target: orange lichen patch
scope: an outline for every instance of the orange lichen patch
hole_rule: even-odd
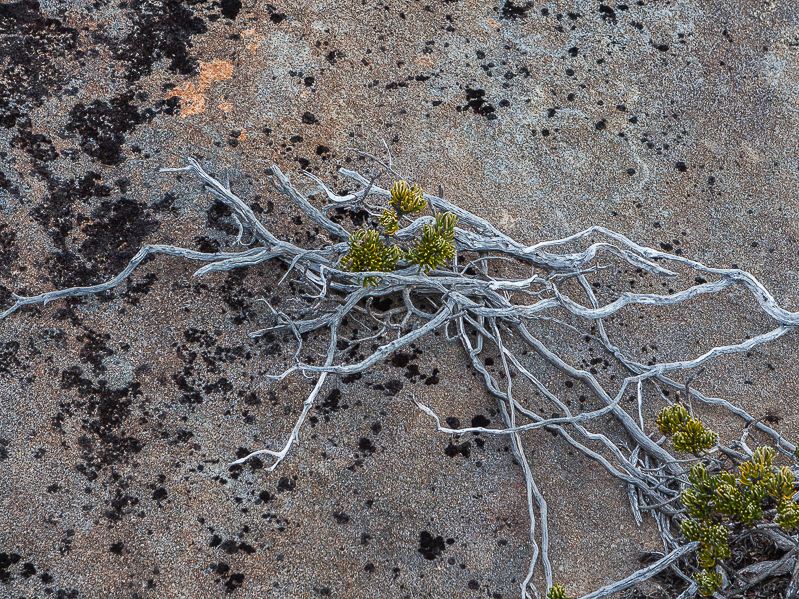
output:
[[[247,29],[242,32],[242,35],[247,41],[245,45],[251,54],[255,54],[262,42],[265,37],[256,33],[255,29]]]
[[[221,102],[218,106],[219,109],[224,112],[228,112],[232,110],[233,106],[230,102],[224,101],[226,102]]]
[[[209,62],[200,62],[200,73],[194,82],[188,81],[172,90],[172,95],[180,97],[183,105],[180,116],[183,118],[204,112],[206,101],[204,93],[215,82],[228,79],[232,76],[233,66],[230,62],[219,60]]]

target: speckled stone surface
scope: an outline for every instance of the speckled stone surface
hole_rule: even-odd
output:
[[[190,177],[158,173],[195,155],[214,173],[229,169],[232,185],[274,233],[309,247],[321,243],[313,229],[266,181],[265,169],[275,163],[310,193],[299,172],[307,168],[342,192],[351,185],[336,169],[368,167],[348,147],[380,152],[385,139],[406,178],[445,195],[528,243],[561,236],[601,223],[642,243],[720,266],[737,265],[755,274],[787,309],[798,310],[799,3],[767,0],[513,3],[499,0],[339,1],[173,0],[0,2],[0,7],[0,299],[104,280],[121,270],[143,243],[168,243],[207,251],[233,247],[237,228]],[[248,339],[269,313],[259,299],[291,305],[298,290],[277,284],[284,271],[272,265],[193,279],[194,265],[156,257],[112,293],[96,298],[37,307],[0,322],[0,598],[516,597],[531,554],[523,478],[501,438],[448,439],[409,402],[408,392],[464,426],[480,415],[497,425],[494,403],[458,348],[435,336],[361,377],[328,382],[296,448],[274,473],[266,473],[261,462],[232,472],[226,464],[247,450],[281,445],[313,383],[300,377],[273,384],[263,377],[286,366],[294,349],[291,338]],[[549,504],[552,560],[556,579],[576,596],[637,570],[637,553],[661,548],[652,520],[636,527],[619,484],[544,430],[525,437],[535,476]],[[770,326],[747,295],[733,291],[722,298],[700,298],[678,309],[625,311],[607,324],[612,335],[638,359],[664,361],[762,332]],[[702,377],[702,390],[728,398],[758,416],[771,412],[786,435],[798,431],[799,340],[792,334],[748,356],[715,362]],[[566,355],[602,370],[597,348],[553,330],[547,338]],[[619,270],[599,292],[604,299],[627,288],[665,290],[658,280]],[[541,379],[575,403],[583,391],[541,364]],[[706,410],[725,438],[737,436],[734,419]],[[340,215],[346,227],[360,225],[357,215]],[[651,424],[658,406],[652,402],[644,414]]]

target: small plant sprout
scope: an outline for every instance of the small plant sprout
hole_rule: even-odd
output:
[[[662,409],[657,418],[657,423],[660,430],[664,435],[672,436],[672,443],[677,451],[689,451],[694,453],[710,449],[719,441],[716,434],[705,429],[701,421],[692,417],[683,405],[677,404]]]

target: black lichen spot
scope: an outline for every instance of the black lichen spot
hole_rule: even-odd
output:
[[[452,429],[458,429],[460,426],[460,420],[456,417],[446,417],[445,421],[448,427]]]
[[[122,462],[143,449],[141,441],[127,434],[121,429],[131,412],[130,408],[135,398],[142,395],[139,382],[134,382],[121,389],[109,389],[105,380],[100,380],[96,383],[82,376],[84,371],[78,366],[74,366],[61,372],[61,389],[74,389],[81,400],[80,405],[85,414],[82,420],[81,428],[100,442],[96,445],[90,436],[83,435],[78,443],[83,449],[84,464],[79,464],[76,468],[91,480],[97,478],[98,472],[105,466]],[[63,421],[67,415],[73,415],[68,403],[61,403],[62,411],[53,418],[53,426],[59,430]]]
[[[444,451],[445,455],[452,458],[458,455],[462,455],[465,459],[469,457],[471,452],[471,443],[467,441],[460,444],[453,444],[451,440],[448,445]]]
[[[527,13],[532,6],[532,2],[528,2],[523,5],[516,5],[510,0],[506,0],[501,13],[503,19],[514,19],[527,16]]]
[[[121,555],[124,548],[124,544],[122,542],[119,542],[112,544],[109,549],[110,552],[115,554],[117,555]]]
[[[287,477],[281,477],[278,482],[277,489],[276,489],[279,494],[285,491],[294,491],[296,487],[296,479],[291,479]]]
[[[0,374],[11,373],[13,368],[19,368],[21,364],[17,356],[20,346],[19,342],[15,341],[9,341],[7,342],[0,343]]]
[[[230,555],[238,553],[239,549],[238,545],[234,541],[230,540],[226,540],[219,545],[219,549],[224,551]]]
[[[208,228],[220,231],[227,235],[236,235],[238,232],[238,227],[231,218],[232,212],[230,208],[220,201],[216,200],[207,211],[207,219],[206,224]]]
[[[241,0],[221,0],[220,4],[221,10],[222,15],[226,18],[232,20],[236,19],[242,6]]]
[[[337,388],[330,391],[330,392],[320,406],[319,411],[324,414],[327,414],[339,411],[341,407],[340,405],[341,391]]]
[[[370,439],[362,436],[359,440],[358,445],[359,450],[363,452],[373,453],[377,449],[373,443]]]
[[[152,499],[158,501],[164,500],[168,497],[168,493],[166,489],[162,487],[160,487],[153,492]]]
[[[429,560],[433,560],[440,555],[445,549],[445,543],[442,536],[433,537],[428,531],[422,531],[420,534],[418,551],[422,554],[425,559]]]
[[[669,50],[669,46],[666,44],[659,44],[655,46],[658,51],[662,52],[666,52]]]
[[[395,352],[392,356],[389,362],[392,366],[400,368],[407,366],[412,356],[408,354],[401,352]]]
[[[113,98],[109,102],[96,100],[88,106],[78,102],[70,112],[65,128],[67,132],[78,134],[81,138],[80,147],[87,154],[106,165],[117,165],[125,161],[122,149],[125,139],[124,135],[132,130],[143,121],[137,109],[131,102],[134,96],[132,91]]]
[[[606,120],[603,118],[595,124],[595,127],[597,131],[605,130],[607,126]]]
[[[485,90],[479,89],[466,88],[465,93],[466,93],[467,103],[459,109],[464,112],[471,108],[475,113],[485,117],[489,120],[493,120],[497,118],[494,107],[492,104],[485,102]]]
[[[202,19],[198,17],[180,0],[131,0],[128,6],[132,20],[131,30],[124,40],[114,48],[114,58],[128,65],[126,79],[132,82],[151,74],[153,65],[159,60],[165,58],[170,59],[169,70],[185,75],[193,74],[196,69],[196,60],[189,57],[189,49],[192,45],[191,36],[207,32],[207,28]]]
[[[440,369],[434,368],[430,376],[425,379],[425,385],[434,385],[439,384],[440,380],[438,376]]]
[[[316,124],[319,122],[317,118],[311,113],[306,111],[302,116],[302,119],[301,119],[304,124]]]
[[[177,211],[173,204],[177,198],[171,193],[167,192],[161,199],[154,202],[150,205],[150,209],[156,212],[165,212],[176,213]]]
[[[242,587],[245,576],[243,573],[232,573],[229,577],[225,583],[226,593],[232,593]]]
[[[333,513],[334,520],[339,524],[345,524],[349,522],[350,518],[345,512],[337,511]]]
[[[599,12],[604,22],[608,22],[609,21],[616,25],[617,21],[617,17],[615,11],[610,7],[606,5],[602,4],[599,8]]]
[[[490,419],[489,419],[483,415],[477,415],[471,419],[471,427],[487,427],[490,423]]]
[[[698,276],[696,277],[695,278],[695,283],[700,285],[703,284],[707,283],[707,281],[705,278]]]
[[[50,162],[58,158],[59,153],[55,148],[50,138],[43,134],[39,133],[33,133],[31,122],[29,118],[19,120],[17,129],[18,133],[12,138],[10,143],[11,147],[18,148],[25,152],[35,160],[41,163]]]
[[[212,537],[211,541],[209,543],[209,547],[213,548],[218,547],[222,542],[222,538],[218,535],[214,534]]]
[[[685,162],[683,161],[678,161],[675,165],[676,170],[680,172],[686,172],[687,170],[687,166]]]
[[[31,577],[37,573],[37,571],[33,563],[28,562],[23,565],[22,570],[20,574],[22,578],[27,579]]]
[[[395,379],[387,380],[383,385],[385,392],[386,396],[395,396],[401,391],[403,387],[403,383],[399,380]]]

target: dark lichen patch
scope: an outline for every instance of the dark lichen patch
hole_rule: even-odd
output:
[[[135,283],[130,279],[128,279],[125,292],[121,295],[132,305],[138,305],[141,299],[141,296],[147,295],[151,290],[153,285],[157,280],[157,275],[154,273],[147,273],[140,281]]]
[[[206,224],[208,228],[219,231],[227,235],[236,235],[238,231],[238,226],[232,221],[232,212],[230,208],[217,199],[209,208],[206,213]]]
[[[90,220],[87,216],[76,212],[76,207],[96,200],[110,197],[112,192],[110,186],[100,183],[101,176],[89,170],[81,179],[59,180],[46,170],[38,169],[38,173],[46,182],[49,192],[44,202],[31,211],[32,217],[45,228],[58,250],[47,257],[47,268],[52,282],[56,288],[94,284],[121,271],[139,249],[145,237],[158,229],[159,223],[152,219],[142,203],[122,197],[114,201],[103,200],[91,214],[91,221],[83,226],[82,232],[86,237],[79,247],[79,256],[70,250],[70,234],[74,228]]]
[[[111,508],[103,511],[103,515],[112,522],[118,522],[122,520],[125,515],[131,513],[139,503],[139,498],[125,493],[123,488],[116,487],[113,498],[106,502]],[[97,478],[95,473],[94,478]]]
[[[320,413],[325,414],[325,415],[337,412],[344,407],[340,402],[341,397],[342,395],[339,389],[336,388],[330,391],[318,409]]]
[[[220,6],[221,12],[224,17],[231,20],[235,20],[237,17],[242,7],[242,3],[241,0],[220,0]]]
[[[12,552],[13,553],[0,552],[0,583],[8,583],[12,577],[10,572],[8,571],[10,567],[16,564],[21,560],[21,556],[19,554]]]
[[[532,8],[532,2],[528,2],[522,5],[516,5],[512,0],[506,0],[506,1],[502,8],[502,19],[513,19],[525,17],[527,16],[527,12]]]
[[[419,539],[419,546],[418,550],[426,560],[432,560],[441,555],[446,548],[444,539],[440,535],[435,537],[427,531],[421,531]]]
[[[20,346],[19,342],[15,341],[9,341],[7,342],[0,343],[0,374],[12,373],[13,369],[20,368],[21,364],[17,356]]]
[[[470,109],[477,114],[485,117],[489,120],[493,120],[497,118],[495,107],[491,104],[486,102],[485,97],[485,90],[481,89],[466,88],[465,92],[466,94],[467,103],[461,107],[457,107],[457,110],[465,112]]]
[[[110,102],[96,100],[88,106],[78,102],[69,113],[69,118],[65,126],[66,131],[80,136],[80,147],[88,155],[106,165],[117,165],[125,161],[122,149],[125,139],[124,135],[132,130],[143,121],[137,108],[131,103],[134,97],[131,91],[110,99]]]
[[[18,119],[27,113],[28,106],[39,106],[45,98],[60,91],[64,76],[57,65],[58,59],[76,50],[78,34],[76,29],[66,26],[58,20],[42,14],[39,3],[34,0],[23,0],[18,2],[0,4],[0,30],[3,34],[0,38],[0,56],[4,56],[3,70],[0,74],[0,125],[9,128],[13,127]]]
[[[92,222],[81,229],[88,238],[80,245],[80,253],[88,262],[100,267],[105,275],[115,274],[122,270],[139,250],[145,238],[157,230],[160,225],[158,221],[152,219],[150,213],[145,210],[145,204],[121,196],[117,201],[104,201],[92,213]]]
[[[19,196],[19,187],[13,184],[12,182],[3,171],[0,171],[0,190],[4,190],[12,195]]]
[[[51,139],[41,133],[33,133],[31,122],[29,118],[19,118],[17,125],[17,134],[11,139],[10,143],[11,147],[17,148],[23,151],[36,161],[43,163],[50,162],[59,157],[59,153],[55,148]]]
[[[358,449],[362,452],[370,454],[376,452],[376,447],[371,439],[364,437],[360,437],[358,444]]]
[[[60,403],[61,410],[53,417],[53,427],[63,432],[63,425],[68,417],[81,414],[81,429],[85,433],[78,439],[78,444],[82,449],[83,464],[78,464],[77,469],[91,480],[96,479],[99,473],[104,467],[124,462],[143,449],[143,442],[124,432],[123,425],[132,412],[130,408],[135,398],[142,395],[140,383],[134,382],[120,389],[111,389],[103,378],[96,382],[84,377],[82,367],[74,366],[61,372],[61,388],[65,390],[74,390],[79,398],[73,402],[65,401]]]
[[[284,476],[279,479],[276,489],[279,494],[286,491],[290,492],[295,490],[297,477],[295,476],[290,478]]]
[[[79,356],[82,362],[91,364],[96,374],[103,372],[107,369],[102,363],[104,359],[115,354],[108,346],[106,342],[110,340],[110,334],[106,333],[98,333],[93,330],[89,330],[84,334],[78,336],[77,341],[85,343],[80,351]]]
[[[453,444],[451,440],[448,445],[444,450],[445,455],[449,457],[456,457],[457,455],[461,455],[465,458],[469,458],[471,451],[471,443],[467,441],[460,444]]]
[[[190,57],[189,50],[192,46],[191,36],[207,32],[205,22],[179,0],[132,0],[128,5],[128,14],[132,22],[132,30],[121,42],[114,47],[114,58],[127,65],[126,80],[133,82],[151,74],[153,66],[157,61],[166,58],[170,60],[169,70],[184,75],[194,74],[196,69],[196,60]]]
[[[9,276],[12,269],[19,257],[19,253],[16,248],[16,233],[12,230],[4,223],[0,223],[0,275]]]

